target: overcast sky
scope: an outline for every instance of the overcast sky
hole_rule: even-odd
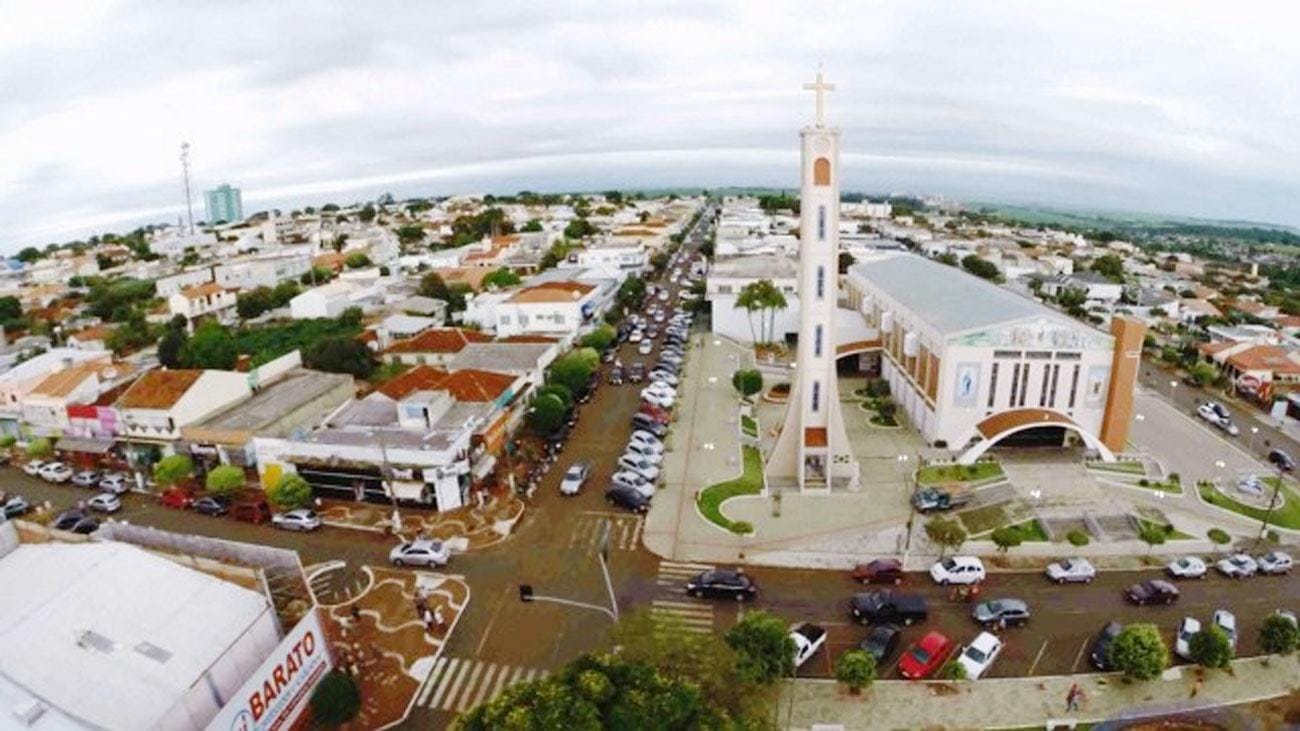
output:
[[[424,2],[103,0],[4,0],[0,18],[0,251],[127,227],[144,220],[175,220],[184,203],[177,151],[182,140],[191,142],[196,216],[203,217],[201,191],[226,181],[243,189],[246,214],[269,207],[357,201],[388,191],[404,195],[678,185],[796,185],[797,129],[812,117],[812,95],[799,89],[822,61],[837,90],[828,97],[828,118],[843,129],[844,188],[874,192],[940,193],[963,199],[1027,202],[1300,224],[1300,14],[1294,3],[1150,2],[709,2]]]

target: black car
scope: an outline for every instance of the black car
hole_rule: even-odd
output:
[[[873,626],[867,636],[859,644],[859,648],[875,657],[877,668],[883,667],[887,660],[892,656],[901,640],[902,630],[897,625],[887,624]]]
[[[628,367],[627,374],[627,381],[630,383],[639,383],[645,380],[645,365],[641,363],[633,363]]]
[[[715,569],[699,574],[686,583],[686,593],[698,598],[727,598],[743,601],[754,598],[757,593],[757,587],[750,578],[740,571],[725,569]]]
[[[624,382],[624,370],[620,367],[614,367],[609,371],[608,378],[608,383],[611,385],[622,385]]]
[[[919,595],[888,591],[871,592],[855,594],[850,602],[850,613],[855,620],[863,624],[891,623],[900,622],[906,625],[925,620],[928,616],[928,606],[924,597]]]
[[[1109,650],[1116,637],[1122,632],[1125,626],[1112,620],[1104,626],[1101,632],[1093,644],[1089,655],[1091,664],[1098,670],[1109,671],[1113,669],[1109,656]]]
[[[651,500],[636,489],[628,486],[613,485],[606,492],[605,497],[607,502],[611,505],[624,508],[636,513],[645,513],[650,509]]]
[[[661,439],[666,435],[668,430],[667,426],[661,423],[647,414],[638,413],[632,416],[632,426],[634,430],[644,430]]]
[[[1179,598],[1179,590],[1172,583],[1159,579],[1142,581],[1128,588],[1126,592],[1126,597],[1135,604],[1142,605],[1157,603],[1171,604]]]
[[[30,509],[30,505],[24,497],[20,495],[9,495],[0,502],[0,511],[5,519],[22,516]]]
[[[1268,455],[1268,461],[1284,472],[1290,472],[1295,470],[1296,466],[1295,460],[1287,453],[1279,449],[1272,449]]]
[[[226,514],[229,510],[230,503],[228,499],[216,496],[204,496],[194,501],[192,508],[194,511],[204,515],[215,516],[220,516]]]
[[[663,370],[676,375],[680,372],[680,363],[666,360],[660,360],[654,365],[654,370]]]
[[[93,518],[78,510],[68,510],[58,515],[50,526],[57,530],[67,531],[87,535],[98,529],[99,523]]]

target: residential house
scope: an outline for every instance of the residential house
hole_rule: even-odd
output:
[[[215,283],[209,283],[186,288],[168,298],[169,311],[172,316],[180,315],[184,317],[192,330],[194,321],[203,318],[213,318],[221,322],[229,322],[234,320],[237,298],[235,290],[225,288]]]
[[[93,403],[105,393],[129,383],[137,376],[137,368],[129,363],[97,359],[77,363],[49,374],[27,392],[21,401],[21,420],[28,434],[46,437],[61,437],[70,432],[69,407]]]
[[[28,394],[50,375],[82,363],[92,363],[111,364],[112,354],[107,351],[92,351],[69,348],[55,348],[19,363],[9,370],[0,374],[0,434],[21,436],[19,427],[22,415],[22,406]]]
[[[594,284],[569,280],[529,284],[514,290],[479,294],[469,301],[464,317],[464,322],[473,323],[502,337],[521,334],[533,334],[553,336],[571,341],[600,314],[602,288]]]
[[[117,400],[119,442],[124,442],[127,448],[138,452],[141,446],[151,446],[164,453],[174,453],[182,428],[200,421],[249,397],[251,390],[249,374],[215,370],[153,370],[141,376]]]

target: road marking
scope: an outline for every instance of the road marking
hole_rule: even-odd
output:
[[[513,587],[508,586],[504,588],[505,597],[498,604],[487,627],[485,628],[476,651],[475,655],[481,655],[486,642],[495,623],[511,592]]]
[[[475,663],[470,675],[463,694],[459,703],[454,707],[458,713],[466,710],[471,696],[480,675],[486,666],[482,664]],[[452,698],[448,698],[448,704],[452,702]],[[455,691],[451,695],[455,697]]]
[[[657,583],[661,586],[680,586],[696,575],[703,572],[713,570],[715,566],[703,564],[683,562],[661,561],[658,570]]]
[[[454,676],[467,667],[468,663],[461,665],[459,659],[454,658],[450,660],[446,674],[440,679],[437,685],[437,689],[427,705],[431,708],[437,708],[445,693],[448,688],[448,681]]]
[[[422,705],[427,701],[435,686],[441,672],[446,666],[448,658],[444,657],[439,657],[433,668],[426,678],[425,685],[421,690],[417,700],[417,705]]]
[[[489,662],[478,691],[469,707],[475,707],[480,705],[485,695],[492,686],[492,677],[498,670],[498,666]],[[466,696],[470,694],[467,691]]]
[[[714,608],[712,604],[665,600],[652,600],[651,617],[666,626],[680,627],[683,631],[701,634],[712,634],[714,623]]]
[[[1027,673],[1027,675],[1032,676],[1048,645],[1048,641],[1044,640],[1036,656]]]
[[[547,678],[550,673],[546,669],[500,664],[486,661],[454,658],[439,658],[446,661],[445,665],[440,662],[430,676],[429,685],[417,699],[417,705],[437,710],[460,713],[495,699],[508,688],[519,683]]]
[[[1075,659],[1071,667],[1071,673],[1075,672],[1083,656],[1085,651],[1089,644],[1089,639],[1085,638],[1081,644]]]

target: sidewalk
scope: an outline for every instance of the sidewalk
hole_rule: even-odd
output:
[[[1300,656],[1253,658],[1234,661],[1232,672],[1206,671],[1204,684],[1195,695],[1197,669],[1184,665],[1166,672],[1165,677],[1155,681],[1126,683],[1116,674],[1101,674],[945,682],[878,681],[860,696],[851,696],[837,682],[824,680],[796,680],[783,690],[780,714],[782,728],[809,729],[815,724],[841,724],[845,729],[990,728],[1042,727],[1048,720],[1092,723],[1120,719],[1135,719],[1260,700],[1287,695],[1300,689]],[[1067,714],[1065,700],[1072,684],[1077,682],[1085,694],[1080,711]]]
[[[402,523],[400,534],[405,541],[418,536],[437,538],[446,541],[456,550],[461,552],[479,550],[495,545],[508,537],[524,511],[524,503],[512,494],[491,494],[482,508],[472,505],[442,512],[405,508],[399,511]],[[392,521],[392,509],[386,506],[373,504],[330,500],[317,510],[325,526],[379,533],[389,533]]]

